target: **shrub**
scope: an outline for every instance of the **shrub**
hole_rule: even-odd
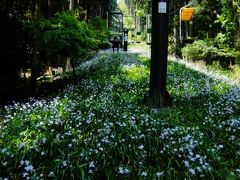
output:
[[[206,59],[206,52],[205,54],[207,47],[208,49],[208,46],[206,42],[202,40],[197,40],[199,41],[194,41],[194,43],[193,44],[189,44],[184,47],[181,52],[182,52],[183,57],[186,59],[194,61],[202,60]]]
[[[237,52],[233,49],[227,48],[216,48],[211,41],[207,40],[197,40],[199,41],[194,41],[194,43],[186,45],[181,51],[184,58],[188,60],[197,61],[202,60],[206,62],[208,64],[212,64],[213,61],[219,61],[220,65],[225,68],[228,68],[231,64],[235,64],[236,61],[238,56],[239,56]]]
[[[95,39],[97,40],[98,44],[98,48],[102,49],[109,48],[110,46],[109,40],[110,36],[110,33],[107,28],[107,24],[106,20],[105,20],[100,17],[96,17],[90,21],[91,30],[94,32]]]

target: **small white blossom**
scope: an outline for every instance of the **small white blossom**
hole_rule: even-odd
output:
[[[158,177],[163,176],[164,173],[162,172],[157,172],[156,175]]]
[[[67,162],[66,161],[62,161],[62,164],[65,168],[67,166]]]
[[[223,145],[218,145],[218,149],[222,149],[223,147]]]
[[[49,174],[49,176],[54,176],[54,172],[52,170]]]
[[[144,145],[142,143],[138,148],[138,149],[142,150],[144,147]]]
[[[93,170],[91,169],[89,169],[88,173],[91,174],[93,173]]]
[[[239,168],[235,170],[236,172],[240,174],[240,168]]]
[[[147,172],[143,172],[142,171],[141,176],[145,176],[146,177],[148,175]]]
[[[22,159],[20,162],[21,167],[23,164],[24,166],[24,161]]]
[[[24,172],[23,175],[24,179],[28,174],[27,172]]]
[[[48,139],[44,138],[42,139],[42,143],[46,143],[46,140]]]
[[[21,143],[20,143],[18,147],[20,148],[18,149],[20,149],[25,146],[25,143],[23,142]]]
[[[7,166],[8,163],[7,162],[3,162],[2,164],[3,166]]]
[[[89,168],[94,168],[95,166],[93,161],[92,160],[89,164]]]
[[[33,170],[33,166],[31,165],[27,166],[24,168],[27,172],[32,172]]]
[[[194,175],[195,175],[195,170],[191,168],[190,167],[189,172]]]
[[[27,167],[30,163],[30,161],[26,160],[25,159],[25,164]]]
[[[189,167],[189,162],[188,161],[184,161],[184,163],[185,167]]]

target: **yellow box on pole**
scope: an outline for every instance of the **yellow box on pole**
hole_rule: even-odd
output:
[[[181,21],[190,21],[192,19],[195,12],[195,8],[183,8],[181,14]]]

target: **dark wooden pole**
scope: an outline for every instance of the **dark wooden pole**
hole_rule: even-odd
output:
[[[157,108],[166,107],[171,105],[171,99],[166,89],[167,79],[167,68],[168,46],[168,31],[169,9],[169,0],[152,0],[152,35],[151,56],[150,79],[150,88],[149,97],[147,97],[147,103],[152,107]]]

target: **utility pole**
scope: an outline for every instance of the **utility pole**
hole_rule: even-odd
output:
[[[147,104],[154,108],[161,108],[171,106],[172,100],[169,95],[166,89],[167,79],[167,68],[168,46],[168,28],[169,12],[169,8],[170,0],[152,0],[152,32],[151,55],[150,78],[150,89],[149,93],[146,97]]]

